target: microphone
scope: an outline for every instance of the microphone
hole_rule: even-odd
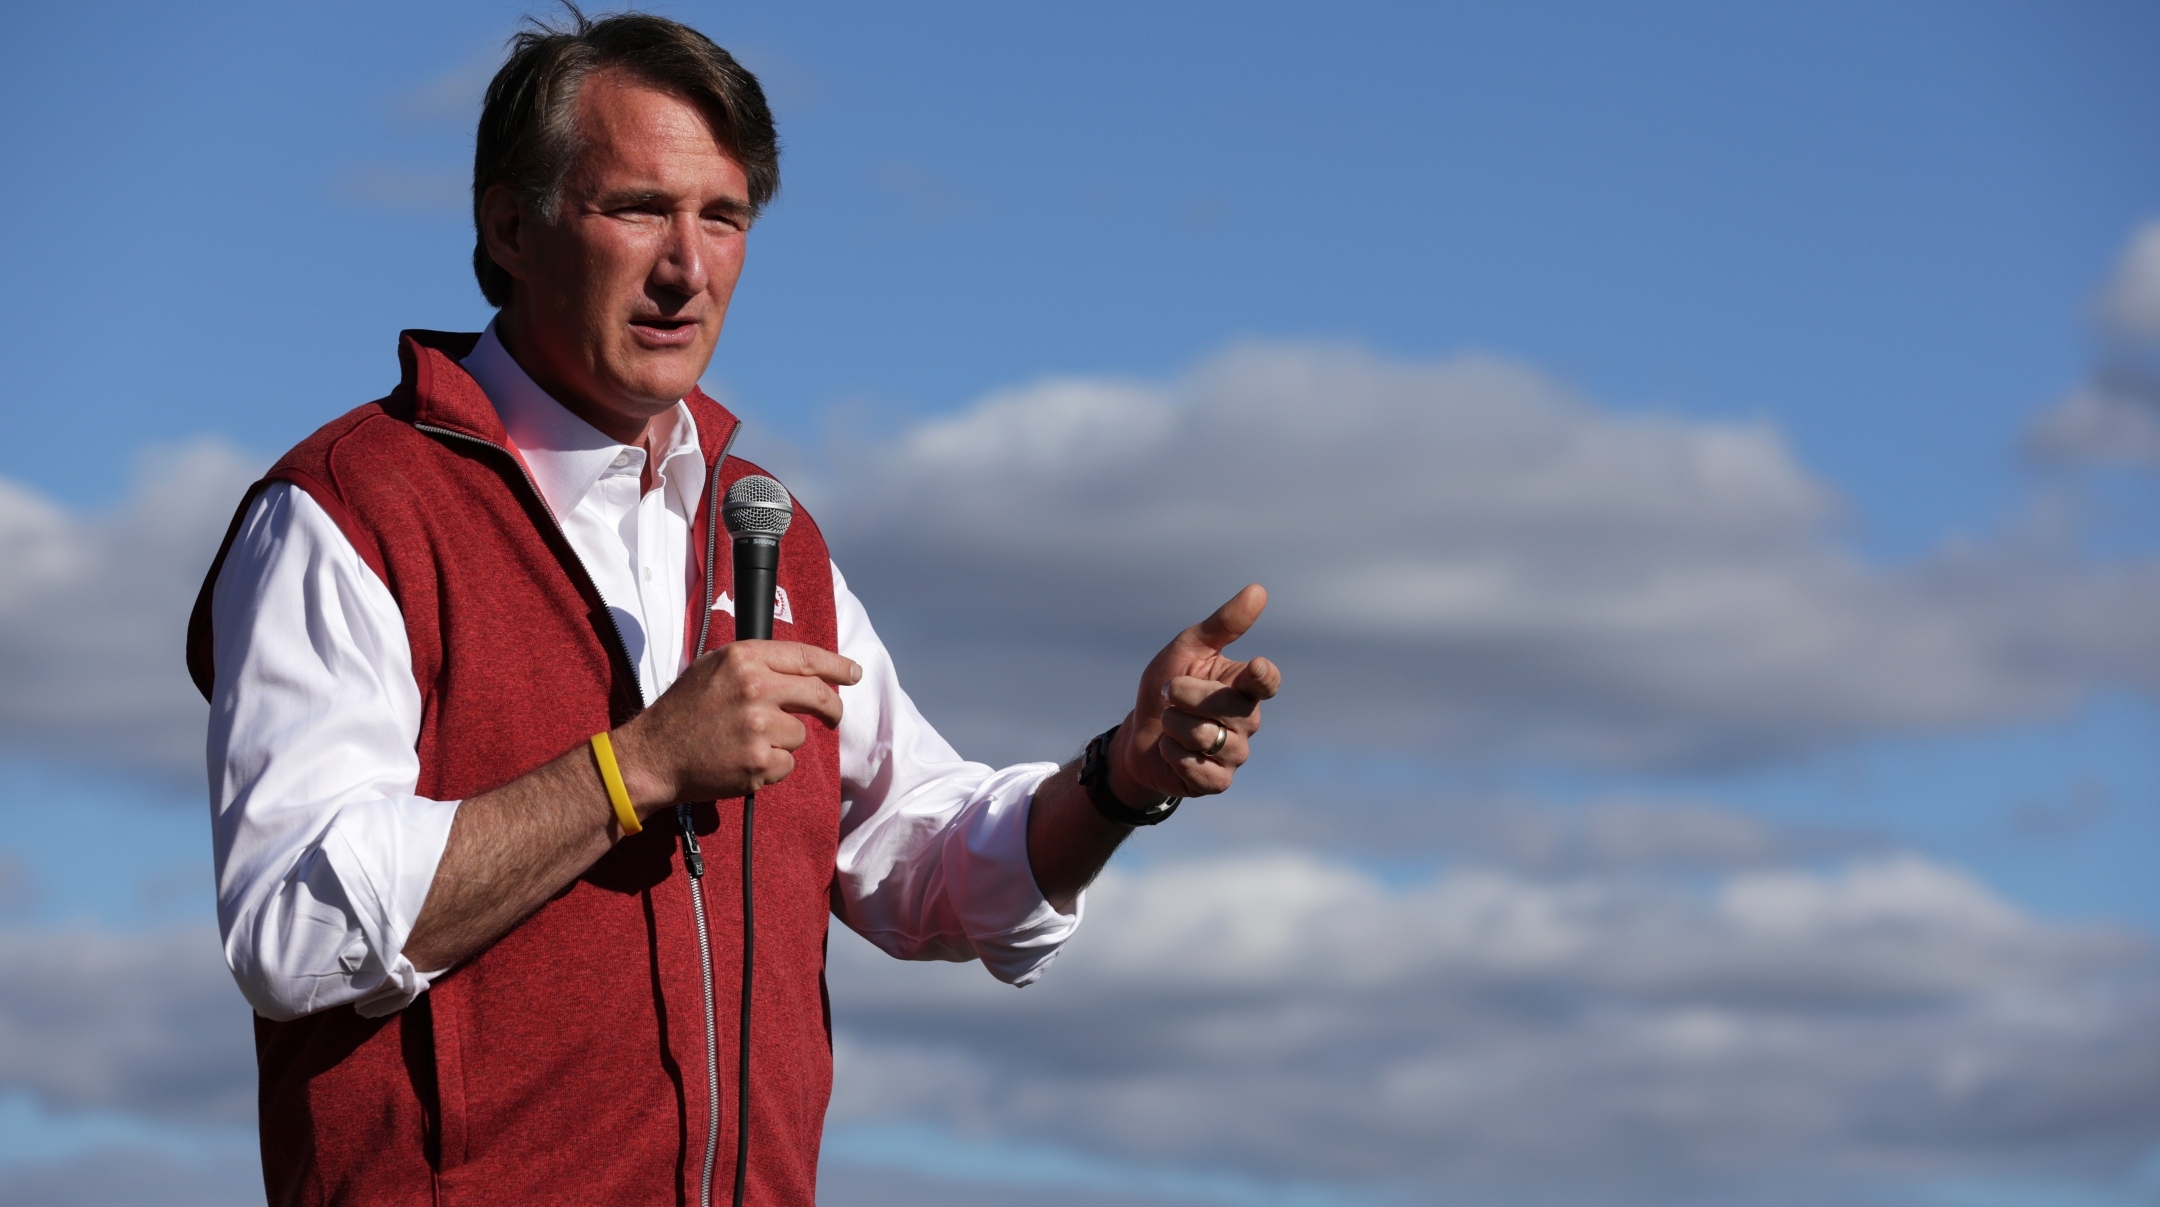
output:
[[[770,476],[750,475],[739,480],[727,491],[723,504],[723,521],[732,539],[736,640],[771,639],[780,541],[792,521],[792,502],[786,490]],[[754,791],[744,796],[742,823],[741,887],[742,891],[742,962],[738,1044],[737,1129],[733,1204],[744,1207],[750,1123],[751,1020],[755,938],[752,869],[752,840],[756,800]]]
[[[773,478],[753,474],[740,479],[727,490],[723,505],[723,520],[732,540],[733,550],[736,639],[771,639],[780,541],[792,522],[792,502],[786,490]]]

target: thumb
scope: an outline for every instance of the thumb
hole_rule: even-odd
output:
[[[1258,583],[1248,585],[1204,620],[1188,631],[1192,637],[1212,650],[1219,651],[1238,640],[1252,627],[1266,607],[1268,597],[1265,588]]]

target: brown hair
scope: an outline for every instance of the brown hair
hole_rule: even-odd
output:
[[[476,240],[472,264],[483,296],[498,309],[508,301],[513,278],[489,257],[481,230],[481,200],[496,183],[511,186],[519,200],[547,218],[555,217],[562,184],[577,155],[576,100],[584,79],[603,68],[623,68],[654,87],[682,96],[702,108],[720,143],[745,169],[752,211],[762,208],[778,190],[779,147],[772,117],[758,80],[723,49],[692,28],[661,17],[630,12],[591,20],[567,0],[568,24],[558,28],[533,19],[512,38],[510,55],[488,87],[477,131],[472,189]]]

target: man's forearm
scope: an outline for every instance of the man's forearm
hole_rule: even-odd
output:
[[[500,788],[462,802],[419,917],[402,951],[422,971],[439,971],[473,957],[518,924],[605,854],[619,835],[611,804],[588,747],[582,745]]]
[[[836,685],[859,682],[861,667],[835,653],[790,642],[738,641],[693,663],[657,702],[612,734],[612,744],[632,806],[644,820],[682,800],[724,799],[782,780],[793,768],[791,752],[805,741],[804,716],[837,726],[842,712]],[[466,800],[459,808],[418,920],[402,951],[417,968],[433,972],[476,956],[591,866],[621,835],[591,748],[582,745],[497,790]]]
[[[1089,885],[1133,828],[1106,819],[1096,810],[1078,779],[1078,760],[1065,765],[1037,788],[1029,812],[1027,828],[1028,857],[1038,888],[1048,902],[1062,913],[1072,914],[1080,892]]]

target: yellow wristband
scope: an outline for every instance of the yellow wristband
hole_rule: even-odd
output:
[[[642,828],[619,769],[608,732],[603,731],[593,735],[590,741],[601,775],[624,836],[639,834]]]

